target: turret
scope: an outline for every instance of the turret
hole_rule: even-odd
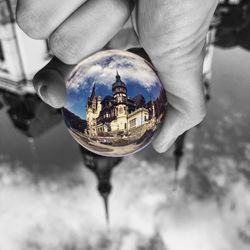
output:
[[[102,102],[101,96],[98,96],[97,101],[97,111],[98,117],[102,109],[102,107],[101,100]]]
[[[152,112],[151,117],[154,118],[155,116],[155,107],[153,99],[152,101],[152,96],[150,96],[151,102]]]
[[[96,136],[97,131],[96,130],[96,121],[101,111],[101,96],[97,96],[96,93],[96,86],[94,85],[92,89],[91,95],[89,96],[86,107],[85,106],[86,110],[87,130],[87,133],[92,136]]]
[[[126,103],[127,99],[127,91],[126,84],[122,81],[120,76],[117,70],[116,73],[116,80],[113,84],[112,86],[113,96],[116,102],[119,103]]]

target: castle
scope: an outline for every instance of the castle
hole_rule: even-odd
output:
[[[157,121],[155,117],[155,106],[153,101],[151,100],[146,103],[145,98],[140,94],[131,99],[127,95],[127,85],[122,81],[120,76],[117,70],[116,75],[116,81],[112,85],[113,96],[107,95],[103,99],[99,96],[96,95],[96,88],[94,84],[92,92],[88,99],[86,107],[86,113],[87,127],[86,132],[90,137],[119,135],[124,136],[128,136],[132,134],[139,133],[138,135],[152,128],[156,125]]]

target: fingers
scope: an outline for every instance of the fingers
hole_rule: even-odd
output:
[[[87,2],[77,10],[57,28],[49,38],[50,47],[56,57],[57,57],[62,61],[68,64],[74,64],[83,58],[103,48],[108,42],[122,27],[130,15],[132,6],[128,0],[111,0],[107,1],[99,0],[92,0]]]
[[[17,5],[17,21],[22,30],[31,37],[35,39],[44,39],[48,38],[51,33],[69,16],[78,8],[88,0],[70,0],[72,1],[64,0],[18,0]]]
[[[74,64],[78,62],[83,58],[103,48],[113,36],[117,34],[129,17],[133,7],[133,0],[109,0],[105,1],[101,0],[74,0],[70,1],[64,0],[52,0],[54,1],[44,0],[40,1],[36,0],[18,0],[17,9],[17,20],[19,25],[25,33],[34,38],[49,38],[50,47],[55,56],[63,62],[67,64]]]
[[[142,45],[150,57],[166,90],[168,100],[167,113],[161,131],[153,143],[154,148],[161,153],[166,151],[174,142],[179,135],[201,122],[206,113],[202,82],[202,76],[204,56],[204,47],[206,34],[211,20],[217,4],[217,0],[167,0],[169,1],[160,0],[154,1],[147,0],[138,2],[138,9],[136,19],[136,28]]]
[[[69,65],[65,64],[55,57],[47,64],[47,65],[36,74],[33,80],[33,83],[37,93],[44,102],[55,108],[60,108],[65,105],[66,99],[66,91],[65,84],[70,73],[74,67],[74,65]],[[126,49],[139,46],[138,38],[134,31],[130,22],[128,22],[124,27],[105,47],[108,48]]]
[[[108,49],[121,49],[126,50],[132,48],[136,48],[141,47],[140,42],[139,44],[139,39],[135,31],[131,21],[131,18],[129,18],[129,19],[127,22],[119,32],[106,44],[105,48]]]
[[[132,1],[128,0],[110,0],[106,1],[98,0],[74,0],[70,1],[62,0],[53,0],[55,1],[44,0],[40,1],[36,0],[19,0],[17,7],[17,19],[20,27],[29,35],[34,38],[49,38],[50,47],[52,51],[59,59],[53,58],[46,67],[39,71],[34,78],[34,86],[38,94],[43,101],[55,108],[60,108],[65,104],[66,96],[65,82],[69,73],[73,67],[72,65],[89,55],[103,48],[113,36],[117,33],[127,20],[133,7]]]
[[[36,74],[33,80],[34,87],[37,93],[42,100],[49,105],[55,108],[60,108],[64,106],[66,101],[66,89],[65,84],[70,73],[75,65],[69,65],[65,64],[56,58],[54,57],[47,65]]]

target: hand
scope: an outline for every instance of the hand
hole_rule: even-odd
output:
[[[131,47],[140,46],[144,48],[156,68],[167,93],[168,105],[166,117],[161,131],[153,143],[154,148],[159,152],[165,152],[174,142],[179,135],[201,122],[205,115],[205,104],[202,81],[202,71],[204,56],[205,39],[213,14],[219,0],[137,0],[134,8],[132,1],[124,0],[76,0],[72,1],[62,0],[19,0],[17,7],[17,20],[21,28],[29,35],[34,38],[48,38],[51,49],[55,56],[48,65],[36,74],[34,81],[34,85],[40,97],[47,103],[56,108],[63,107],[65,100],[65,81],[73,66],[77,62],[104,47],[125,49]],[[126,21],[131,17],[132,22]]]

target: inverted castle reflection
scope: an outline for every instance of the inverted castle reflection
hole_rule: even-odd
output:
[[[112,190],[111,179],[113,168],[114,168],[121,162],[123,158],[108,157],[97,155],[87,150],[80,146],[80,150],[85,166],[91,170],[95,175],[97,179],[98,183],[97,190],[98,188],[99,193],[103,199],[105,208],[107,222],[109,222],[109,211],[108,202],[109,196]]]
[[[220,249],[224,247],[242,249],[248,249],[249,239],[248,206],[246,206],[248,199],[249,167],[243,152],[237,153],[238,149],[244,149],[240,142],[243,136],[245,141],[249,141],[247,135],[247,127],[245,131],[239,123],[235,123],[239,118],[234,118],[233,123],[228,124],[223,120],[221,106],[215,101],[220,100],[222,93],[227,93],[226,86],[231,80],[230,78],[223,86],[222,91],[217,91],[216,84],[212,85],[213,103],[218,104],[212,106],[212,115],[208,117],[209,124],[203,124],[199,129],[200,133],[196,134],[195,139],[191,145],[189,137],[185,142],[186,148],[174,152],[176,157],[185,154],[183,162],[190,161],[187,165],[181,165],[180,170],[187,168],[187,175],[186,184],[183,183],[181,170],[179,174],[179,181],[178,194],[185,193],[177,198],[179,206],[170,202],[170,206],[164,206],[164,218],[169,217],[173,220],[169,220],[167,227],[163,227],[158,235],[163,236],[168,247],[163,248],[149,244],[148,247],[140,245],[129,247],[135,249],[172,249],[180,242],[184,244],[179,249],[187,249],[187,246],[192,249],[197,249],[187,244],[190,242],[199,246],[200,242],[202,241],[203,246],[213,249]],[[11,204],[7,207],[8,201],[12,195],[8,188],[6,193],[2,185],[3,208],[6,207],[1,211],[11,211],[14,206],[16,208],[15,212],[9,214],[7,223],[2,225],[4,234],[1,241],[8,240],[14,245],[14,240],[19,234],[21,239],[28,235],[32,244],[23,246],[21,241],[18,241],[16,249],[38,248],[43,249],[41,239],[47,242],[51,242],[43,235],[52,235],[54,240],[57,236],[59,242],[63,242],[67,246],[61,246],[60,249],[112,249],[110,239],[110,245],[106,244],[106,248],[100,246],[89,246],[88,242],[98,234],[93,232],[92,228],[98,227],[98,221],[95,220],[88,222],[84,219],[92,216],[88,214],[93,210],[92,203],[99,208],[98,212],[102,214],[102,204],[91,199],[86,201],[87,196],[84,192],[87,186],[81,189],[77,188],[79,191],[78,197],[81,202],[71,202],[69,206],[65,206],[63,201],[58,207],[62,208],[64,212],[63,216],[59,217],[60,213],[56,210],[55,215],[59,224],[56,228],[48,222],[52,221],[55,225],[51,206],[47,206],[47,215],[44,220],[48,227],[43,227],[42,221],[38,223],[36,221],[28,220],[29,225],[34,225],[30,231],[23,225],[17,222],[16,214],[24,214],[24,221],[27,221],[27,212],[29,207],[33,212],[29,218],[31,219],[40,214],[42,203],[38,202],[39,206],[36,208],[36,200],[42,200],[42,196],[38,193],[27,205],[25,210],[22,210],[24,201],[20,195],[21,185],[15,185],[13,189],[14,201],[20,196],[21,203],[16,205]],[[115,202],[119,203],[124,206],[124,196],[120,195],[119,199],[115,198],[116,194],[116,190],[120,190],[118,183],[125,179],[122,190],[132,186],[125,173],[118,181],[115,173],[113,180],[113,186],[115,192],[111,193],[110,206],[111,226],[116,225],[115,214],[119,213],[119,221],[125,226],[129,224],[129,220],[123,219],[124,212],[116,209]],[[7,112],[11,122],[16,125],[18,120],[23,124],[27,124],[27,128],[31,128],[30,126],[33,122],[30,118],[26,119],[26,115],[18,111],[22,105],[17,101],[22,98],[13,97],[11,102],[6,103],[5,98],[0,98],[0,108],[0,112]],[[138,207],[135,200],[143,195],[138,196],[134,195],[138,189],[149,191],[152,189],[146,189],[145,182],[141,182],[135,189],[131,188],[130,197],[131,206],[136,209],[129,213],[134,216],[136,223],[142,216],[142,221],[148,221],[145,212],[150,205]],[[63,128],[60,137],[55,136],[55,130],[53,130],[53,136],[48,132],[46,136],[46,131],[50,131],[48,127],[44,128],[43,130],[46,137],[47,145],[54,141],[54,138],[60,138],[61,147],[66,149],[68,156],[72,155],[72,151],[68,150],[67,146],[64,140]],[[67,229],[71,226],[67,223],[70,219],[74,222],[82,222],[86,224],[86,229],[73,227],[72,231],[79,235],[79,238],[72,237],[71,232],[67,231],[63,234],[56,230],[57,228]],[[85,165],[94,170],[97,177],[101,175],[95,170],[103,169],[98,164],[94,158],[83,154],[82,156],[86,161]],[[128,172],[138,167],[138,156],[133,156],[124,160],[125,164],[115,169],[118,172],[127,165],[133,163],[132,167],[122,173]],[[37,119],[36,126],[40,127],[44,121],[46,124],[52,121],[51,117],[45,121],[38,109],[33,107],[40,107],[33,104],[26,106],[34,110],[34,114]],[[112,248],[119,249],[129,248],[128,245],[124,246],[126,236],[126,232],[122,231],[123,235],[119,238],[112,237],[112,242],[118,241],[120,244]],[[101,178],[103,186],[100,188],[102,196],[106,196],[109,190],[108,178]],[[159,193],[169,191],[163,186],[156,193],[148,192],[153,197],[157,197]],[[189,153],[186,149],[193,147],[194,147],[194,159],[187,158]],[[242,132],[242,137],[234,135],[234,130],[227,130],[231,126]],[[167,168],[168,166],[173,167],[172,162],[164,159],[158,164],[163,164]],[[30,234],[34,229],[37,223],[40,230],[42,227],[44,231],[39,230],[37,234]],[[242,102],[232,100],[231,104],[232,110]],[[14,136],[9,138],[14,146],[19,138],[19,137]],[[87,203],[87,208],[84,213],[75,213]],[[38,133],[25,133],[25,135],[34,137],[35,141],[38,134]],[[21,132],[26,131],[26,126],[15,126]],[[4,124],[11,129],[11,125],[0,118],[0,124]],[[154,158],[150,151],[144,151],[144,155],[148,155],[148,158]],[[173,237],[176,239],[174,247],[168,245]],[[62,194],[62,201],[67,200],[67,191]],[[178,139],[176,143],[180,146],[183,145],[183,140]],[[133,178],[139,183],[138,176],[132,172]],[[155,185],[151,177],[147,179],[152,186]],[[62,167],[60,164],[57,170],[59,175],[62,171]],[[44,149],[38,148],[38,154],[42,155]],[[148,172],[143,172],[143,178],[148,178]],[[245,200],[238,196],[239,192],[244,194]],[[138,228],[144,230],[144,224],[139,224]],[[71,162],[68,166],[71,173],[73,164]],[[157,173],[157,169],[152,165],[152,172]],[[52,195],[51,201],[59,204],[57,199],[56,201]],[[149,241],[155,236],[147,235],[148,242]],[[205,87],[209,87],[210,81],[205,82]],[[169,182],[168,178],[164,176],[164,183]],[[57,154],[57,158],[61,158],[63,154],[53,153]],[[47,192],[51,196],[53,192],[48,189]],[[74,242],[67,240],[67,234]],[[44,164],[40,164],[39,168],[45,168]],[[156,175],[160,181],[161,173]],[[160,154],[156,161],[164,156]],[[219,131],[224,131],[221,138]],[[131,241],[137,243],[133,236]],[[151,161],[147,161],[147,165],[152,164]],[[130,228],[126,231],[132,231],[134,228]],[[47,166],[48,169],[52,172],[52,168]],[[75,193],[68,193],[72,197]],[[8,112],[9,109],[14,110],[16,111]],[[241,89],[237,84],[236,89]],[[149,221],[154,227],[154,222]],[[113,74],[114,78],[116,74],[114,70]],[[21,153],[24,147],[20,147]],[[152,214],[155,214],[155,210],[152,210]],[[141,237],[137,241],[142,242]],[[122,80],[123,76],[119,70]],[[4,135],[2,130],[1,138]],[[107,168],[108,173],[111,168]],[[250,123],[245,122],[246,126]],[[213,145],[218,147],[212,148]],[[4,106],[8,105],[8,109]],[[134,213],[137,209],[138,213]],[[178,170],[178,163],[176,167]],[[159,221],[163,224],[162,220]]]
[[[27,155],[30,159],[30,166],[27,162],[25,167],[32,174],[34,182],[36,185],[43,180],[45,172],[48,176],[53,176],[54,172],[57,175],[69,170],[74,171],[71,164],[63,166],[58,162],[57,163],[60,167],[41,162],[41,151],[41,147],[37,145],[40,137],[44,135],[47,141],[49,137],[47,133],[61,123],[60,111],[53,109],[44,103],[35,95],[28,94],[23,96],[0,89],[0,114],[6,112],[8,117],[13,125],[13,128],[25,136],[20,138],[18,144],[21,143],[20,140],[25,143],[25,137],[29,143],[30,149],[30,154]],[[106,221],[109,222],[110,216],[112,220],[112,214],[109,213],[109,198],[112,193],[112,171],[122,162],[123,158],[115,157],[108,157],[97,155],[79,146],[79,150],[84,164],[81,163],[80,165],[89,169],[96,177],[97,185],[97,189],[103,201],[106,217]],[[183,152],[185,134],[182,134],[176,142],[174,149],[175,173],[175,180],[173,188],[177,188],[178,183],[177,174],[184,151]],[[56,158],[61,158],[61,155],[57,154]],[[71,154],[73,152],[65,151],[65,153]],[[24,158],[23,148],[21,151]],[[146,154],[151,154],[148,150]],[[62,132],[61,137],[65,136]],[[20,158],[18,159],[22,161],[24,159]],[[172,162],[169,167],[172,167]],[[174,178],[174,173],[171,177]],[[12,128],[10,125],[10,131]],[[6,123],[5,119],[3,122]]]
[[[67,84],[67,104],[63,111],[63,115],[67,126],[71,134],[76,140],[80,144],[93,152],[108,156],[123,156],[135,152],[144,147],[151,141],[154,133],[158,127],[165,114],[166,98],[166,93],[156,74],[149,64],[143,59],[131,53],[118,51],[108,51],[99,53],[80,65],[73,71],[72,75]]]

